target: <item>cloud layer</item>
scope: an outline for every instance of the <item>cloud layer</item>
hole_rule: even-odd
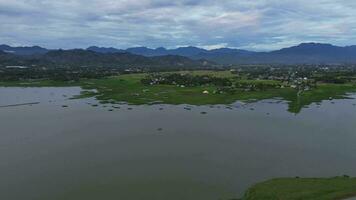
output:
[[[138,46],[158,47],[162,46],[171,48],[190,45],[208,48],[227,47],[232,47],[257,50],[269,50],[297,44],[303,42],[323,42],[344,45],[356,44],[356,2],[348,0],[253,0],[179,0],[173,1],[169,0],[68,0],[64,1],[40,0],[0,0],[0,43],[5,43],[13,45],[39,45],[51,48],[81,48],[93,45],[123,48]]]

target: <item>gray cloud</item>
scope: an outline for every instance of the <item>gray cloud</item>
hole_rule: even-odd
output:
[[[63,48],[86,47],[91,45],[108,46],[123,48],[135,46],[163,47],[173,47],[191,45],[209,48],[220,47],[233,47],[260,50],[270,50],[309,41],[326,42],[341,45],[356,44],[356,3],[348,0],[286,0],[282,1],[278,0],[222,0],[218,1],[210,0],[179,0],[175,1],[159,0],[69,0],[63,1],[41,0],[0,0],[0,43],[5,43],[13,45],[39,45],[51,48]]]

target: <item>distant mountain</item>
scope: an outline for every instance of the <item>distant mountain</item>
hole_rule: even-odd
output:
[[[212,66],[213,63],[202,60],[195,60],[185,57],[172,55],[166,56],[147,57],[124,52],[126,53],[100,53],[88,50],[78,49],[74,49],[72,50],[54,50],[41,55],[31,56],[20,56],[6,57],[11,54],[5,54],[4,58],[0,53],[0,65],[5,63],[8,65],[19,64],[29,66],[63,67],[113,67],[126,69],[131,67],[144,68],[153,68],[157,67],[168,68],[199,68]]]
[[[88,50],[100,53],[123,53],[127,51],[123,50],[110,47],[108,48],[102,47],[92,46],[86,49]]]
[[[241,61],[241,57],[249,57],[254,55],[258,53],[256,52],[248,51],[244,50],[227,48],[219,48],[221,49],[216,49],[200,53],[196,55],[191,56],[191,58],[198,59],[204,59],[208,60],[213,61],[220,64],[235,64]]]
[[[345,47],[341,47],[330,45],[332,44],[314,43],[302,43],[299,45],[281,49],[280,50],[272,51],[271,53],[277,54],[281,54],[288,55],[286,54],[293,55],[311,55],[309,54],[318,55],[332,55],[335,53],[339,53],[346,49]]]
[[[178,55],[190,57],[194,57],[196,55],[209,52],[209,51],[204,49],[190,46],[188,47],[181,47],[176,49],[168,50],[169,54],[174,55]]]
[[[122,65],[135,65],[139,63],[143,65],[147,64],[147,59],[144,57],[138,55],[134,55],[126,53],[107,53],[105,54],[87,50],[77,49],[72,50],[61,50],[51,51],[41,57],[41,60],[56,66],[64,66],[75,67],[79,66],[88,67],[118,67]]]
[[[207,52],[207,50],[195,47],[190,47],[192,46],[188,47],[182,47],[175,49],[166,49],[162,47],[154,49],[151,49],[146,47],[142,47],[130,48],[126,49],[126,51],[134,54],[146,56],[150,56],[148,57],[155,56],[174,55],[189,57],[192,57],[200,53]]]
[[[44,54],[48,52],[49,50],[38,46],[26,47],[13,47],[6,45],[0,45],[0,50],[5,52],[7,53],[11,53],[17,55],[29,55],[40,54]]]
[[[287,48],[262,54],[255,57],[261,62],[279,63],[294,64],[304,64],[302,63],[311,64],[333,64],[352,63],[356,63],[356,46],[349,46],[343,47],[335,46],[330,44],[314,43],[303,43],[299,45]]]
[[[151,49],[146,47],[136,47],[132,48],[129,48],[125,51],[133,54],[145,56],[149,57],[156,56],[169,55],[167,54],[166,53],[166,49],[164,48],[155,49]]]
[[[193,57],[200,59],[206,59],[217,63],[224,64],[337,64],[356,63],[356,46],[339,47],[330,44],[312,43],[302,43],[302,44],[295,46],[274,51],[268,52],[254,52],[239,50],[235,50],[228,49],[221,52],[216,52],[205,54],[200,54]]]
[[[303,43],[299,45],[268,52],[258,52],[227,48],[208,50],[192,46],[173,49],[167,49],[162,47],[154,49],[142,47],[129,48],[125,50],[113,48],[98,47],[94,46],[88,48],[85,50],[97,53],[92,56],[94,56],[102,58],[111,59],[119,54],[126,55],[130,54],[130,56],[136,55],[148,57],[167,56],[183,56],[197,61],[201,60],[205,60],[224,65],[249,64],[345,64],[351,63],[356,65],[356,46],[352,46],[340,47],[329,44],[313,43]],[[37,58],[40,55],[45,55],[49,52],[48,50],[37,46],[31,47],[12,47],[5,45],[0,45],[0,50],[15,55],[24,55]],[[71,53],[78,56],[78,50],[67,50],[66,52],[70,54]],[[114,55],[96,55],[98,54],[116,54]],[[87,60],[94,59],[88,57]],[[75,58],[72,62],[76,62]],[[112,63],[112,61],[108,61],[108,63]],[[151,64],[153,62],[151,58]],[[99,63],[105,63],[104,61]]]
[[[189,57],[192,57],[201,53],[205,53],[208,52],[207,50],[195,47],[189,46],[191,47],[182,47],[175,49],[167,49],[162,47],[154,49],[149,48],[145,47],[139,47],[129,48],[125,50],[118,49],[114,48],[109,48],[97,47],[94,46],[87,48],[87,50],[96,51],[94,52],[103,53],[111,53],[126,52],[138,55],[149,57],[157,56],[174,55]]]

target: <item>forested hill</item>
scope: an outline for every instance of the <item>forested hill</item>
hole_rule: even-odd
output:
[[[23,56],[2,52],[0,54],[0,65],[13,65],[32,66],[55,67],[107,67],[126,68],[135,67],[140,68],[151,67],[174,68],[200,68],[213,66],[214,63],[203,60],[195,60],[185,57],[172,55],[149,57],[127,53],[100,53],[88,50],[75,49],[73,50],[54,50],[41,55]]]

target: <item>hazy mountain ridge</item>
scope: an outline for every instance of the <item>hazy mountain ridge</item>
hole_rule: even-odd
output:
[[[8,45],[0,45],[0,50],[7,53],[11,53],[17,55],[29,55],[40,54],[44,54],[48,52],[49,50],[38,46],[26,47],[12,47]]]
[[[356,63],[356,46],[352,46],[340,47],[329,44],[317,43],[302,43],[299,45],[268,52],[257,52],[238,49],[224,48],[219,49],[207,50],[195,47],[182,47],[175,49],[168,49],[162,48],[152,49],[144,47],[131,48],[126,50],[120,50],[123,51],[127,51],[131,53],[146,56],[169,55],[179,55],[188,57],[194,59],[204,59],[225,65],[238,64],[333,64]]]
[[[129,48],[125,50],[121,49],[91,46],[85,50],[103,54],[121,54],[126,53],[149,57],[166,56],[170,55],[187,57],[196,60],[209,60],[209,61],[225,65],[242,64],[343,64],[356,63],[356,46],[347,46],[343,47],[320,43],[303,43],[299,45],[268,52],[257,52],[238,49],[224,48],[209,50],[191,46],[187,47],[181,47],[174,49],[167,49],[162,47],[154,49],[142,47]],[[11,47],[7,45],[0,45],[0,50],[17,55],[34,56],[43,55],[53,52],[38,46],[30,47]],[[102,55],[107,59],[112,60],[112,55]],[[68,52],[73,52],[73,50],[65,50]],[[87,57],[88,61],[93,58]],[[119,62],[116,58],[114,62]],[[121,55],[121,59],[125,59]]]
[[[167,49],[162,47],[154,49],[149,48],[145,47],[136,47],[125,49],[127,50],[113,48],[111,47],[107,48],[103,47],[92,46],[86,49],[101,53],[111,53],[126,52],[134,54],[141,55],[149,57],[157,56],[172,55],[176,55],[188,57],[191,57],[198,54],[208,52],[208,50],[203,49],[195,47],[182,47],[175,49]]]
[[[92,47],[89,47],[85,50],[88,50],[100,53],[123,53],[127,51],[119,49],[118,49],[111,47],[108,48],[104,47],[90,46]]]

